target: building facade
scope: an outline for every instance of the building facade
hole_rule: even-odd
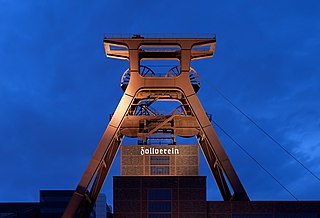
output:
[[[199,145],[188,145],[122,145],[120,148],[120,161],[121,165],[120,169],[120,176],[161,176],[165,175],[178,176],[195,176],[199,175]]]
[[[206,206],[206,177],[202,176],[122,176],[113,177],[114,207],[114,217],[123,218],[175,218],[182,217],[205,218],[207,213]]]

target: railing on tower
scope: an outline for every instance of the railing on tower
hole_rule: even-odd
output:
[[[174,66],[169,69],[166,73],[158,73],[149,67],[141,65],[140,66],[140,70],[139,74],[143,77],[178,77],[180,74],[180,66]],[[198,73],[194,68],[190,67],[189,75],[190,81],[196,93],[200,88],[200,77]],[[130,79],[130,68],[128,68],[123,74],[121,78],[121,88],[125,91],[129,83]],[[157,66],[159,68],[163,66]]]

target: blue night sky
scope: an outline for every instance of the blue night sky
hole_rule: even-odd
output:
[[[196,61],[191,65],[201,74],[202,86],[198,95],[208,113],[213,114],[214,120],[218,123],[300,200],[320,200],[320,183],[221,97],[213,88],[218,88],[320,178],[320,65],[319,61],[320,43],[320,1],[195,1],[93,1],[39,1],[0,0],[0,168],[1,172],[0,187],[0,202],[39,201],[39,189],[75,189],[109,121],[109,114],[114,111],[122,95],[122,91],[119,85],[121,76],[128,66],[128,62],[106,58],[103,46],[104,33],[214,33],[218,36],[215,58]],[[278,183],[262,170],[217,128],[218,134],[243,184],[252,200],[295,200]],[[208,168],[202,158],[201,174],[208,176],[208,200],[221,200]],[[107,194],[108,203],[112,202],[112,175],[119,175],[119,159],[116,159],[102,191]]]

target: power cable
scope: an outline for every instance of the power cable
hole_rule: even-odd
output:
[[[270,139],[279,147],[295,160],[298,163],[306,170],[315,178],[320,182],[320,178],[314,173],[306,166],[300,161],[292,154],[282,145],[273,137],[264,129],[260,126],[248,115],[242,110],[238,107],[225,95],[215,86],[214,86],[209,82],[205,80],[204,81],[208,83],[209,83],[218,94],[222,97],[237,110],[244,116],[252,123],[261,131]]]
[[[248,156],[262,169],[269,175],[284,189],[297,201],[299,201],[297,197],[295,197],[293,193],[286,188],[278,179],[274,176],[253,157],[250,153],[246,151],[246,149],[239,144],[232,136],[228,133],[219,125],[213,120],[211,121],[231,140]]]

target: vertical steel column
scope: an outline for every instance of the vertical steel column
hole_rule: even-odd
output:
[[[70,201],[62,217],[65,218],[70,218],[74,217],[77,213],[82,204],[86,199],[87,192],[90,185],[99,168],[104,161],[105,157],[107,157],[106,167],[104,171],[103,180],[104,180],[108,173],[111,165],[114,159],[120,143],[111,143],[117,140],[117,136],[121,123],[129,108],[134,97],[129,95],[125,93],[122,98],[118,106],[97,147],[75,191],[72,196]],[[94,205],[95,199],[88,199]],[[102,185],[100,181],[101,186],[99,188],[99,192]],[[102,171],[101,173],[97,175],[101,175]]]

